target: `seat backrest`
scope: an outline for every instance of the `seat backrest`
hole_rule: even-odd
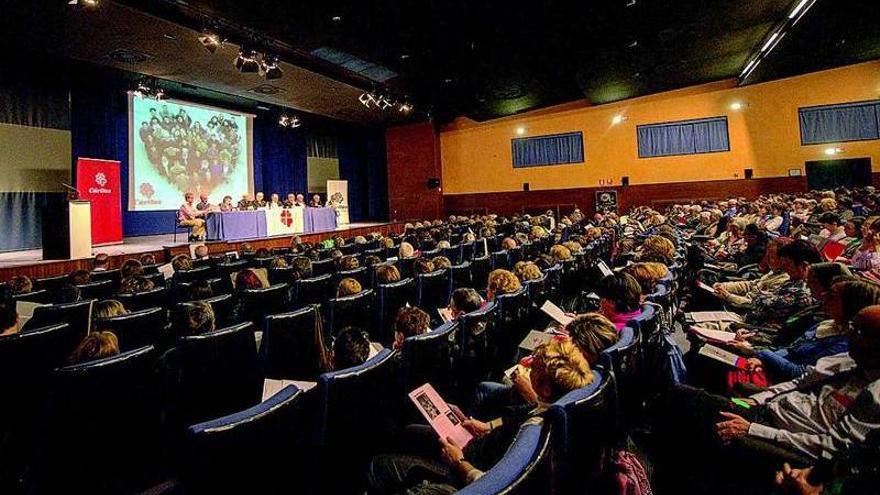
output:
[[[98,300],[107,299],[111,297],[115,291],[115,287],[112,280],[102,280],[79,285],[76,286],[80,290],[81,298],[84,299],[96,299]]]
[[[248,267],[249,263],[247,259],[241,259],[233,261],[220,263],[216,266],[216,268],[219,277],[226,288],[226,292],[231,293],[233,287],[231,275]]]
[[[398,258],[396,265],[400,274],[401,278],[411,277],[414,275],[413,268],[414,261],[418,258]]]
[[[69,275],[63,274],[65,275],[60,275],[41,278],[36,278],[32,280],[33,288],[34,291],[45,290],[54,295],[58,292],[61,287],[67,283]]]
[[[263,332],[260,349],[260,357],[263,373],[266,378],[310,381],[314,381],[318,375],[326,371],[326,351],[324,347],[320,312],[317,304],[291,312],[267,316],[264,321]]]
[[[372,288],[372,280],[367,271],[367,267],[360,267],[355,269],[335,272],[334,277],[334,283],[336,284],[344,278],[352,278],[358,281],[363,288]]]
[[[508,254],[507,250],[502,250],[490,253],[490,265],[493,270],[498,269],[510,270],[511,268],[510,258]]]
[[[234,316],[235,298],[230,294],[223,294],[202,300],[202,302],[210,304],[214,313],[216,326],[221,328],[238,322],[233,321],[235,314]]]
[[[550,493],[551,425],[544,425],[542,418],[535,418],[521,425],[516,436],[502,458],[480,478],[458,491],[456,495],[506,495],[540,493]]]
[[[22,329],[22,332],[32,329],[64,323],[68,323],[71,327],[71,332],[81,336],[80,339],[84,339],[90,329],[92,300],[85,300],[74,303],[60,304],[43,306],[35,308],[32,318],[26,322]]]
[[[31,302],[41,304],[48,304],[52,302],[56,295],[45,289],[38,290],[33,290],[29,292],[12,295],[12,299],[15,301]]]
[[[118,337],[120,349],[124,351],[131,350],[150,345],[158,347],[167,340],[166,328],[167,324],[167,315],[165,309],[156,307],[132,312],[127,314],[105,319],[96,320],[93,325],[95,330],[110,330]]]
[[[450,274],[450,295],[455,289],[462,288],[469,288],[473,286],[471,278],[471,261],[466,261],[461,264],[453,265],[449,268]]]
[[[454,369],[459,325],[459,321],[452,321],[421,335],[409,337],[404,340],[401,353],[403,365],[399,376],[404,390],[412,390],[425,383],[430,383],[443,397],[454,391]]]
[[[549,286],[547,275],[543,274],[540,278],[529,280],[523,283],[528,294],[529,300],[534,311],[540,311],[540,307],[549,299]]]
[[[548,283],[548,294],[551,300],[559,301],[560,299],[562,291],[562,265],[558,263],[544,270]]]
[[[279,493],[290,490],[301,493],[307,492],[295,480],[309,478],[302,457],[312,454],[304,443],[303,432],[308,430],[307,393],[291,384],[266,400],[254,406],[228,415],[190,426],[187,430],[179,472],[187,493],[196,494],[223,493]],[[254,455],[258,452],[283,452],[285,455]]]
[[[375,291],[377,308],[376,341],[386,346],[390,346],[394,339],[393,327],[397,312],[408,304],[413,305],[415,301],[415,282],[411,277],[396,282],[385,284],[377,284]]]
[[[331,274],[335,271],[335,267],[334,260],[329,258],[318,261],[312,261],[312,273],[313,277],[318,277],[327,274]]]
[[[121,276],[120,269],[112,269],[110,270],[104,270],[94,271],[90,272],[90,280],[94,282],[106,280],[110,280],[112,282],[114,289],[119,287],[119,284],[121,280]]]
[[[333,278],[331,274],[324,274],[313,278],[297,280],[294,284],[293,293],[293,308],[301,308],[311,304],[318,304],[325,305],[327,300],[333,296],[334,290]]]
[[[181,425],[191,424],[225,415],[250,407],[259,402],[262,392],[262,386],[253,326],[250,321],[205,334],[178,338],[176,362],[178,419]]]
[[[197,281],[206,280],[213,277],[215,273],[213,268],[209,266],[201,266],[186,270],[179,270],[174,273],[174,282],[184,282],[191,283]]]
[[[241,292],[242,304],[242,308],[241,321],[251,321],[258,327],[261,327],[263,318],[268,315],[286,312],[289,308],[289,286],[282,283],[259,289],[246,289]]]
[[[38,468],[38,478],[46,493],[127,493],[139,491],[157,481],[161,423],[156,366],[157,353],[150,345],[108,358],[60,368],[54,374],[50,388],[45,427],[44,463]],[[99,478],[81,475],[96,464],[109,469]]]
[[[117,294],[116,299],[120,301],[127,310],[134,311],[158,307],[167,307],[169,294],[164,286],[158,286],[148,291],[130,294]]]
[[[462,245],[456,245],[445,248],[441,248],[443,256],[447,257],[453,265],[459,265],[462,261]]]
[[[421,274],[416,277],[416,304],[422,309],[432,315],[438,308],[447,306],[450,294],[449,272],[445,269],[440,269],[430,273]]]
[[[611,444],[615,431],[610,425],[615,425],[617,411],[613,372],[600,372],[594,369],[592,383],[586,387],[570,392],[552,404],[545,415],[546,420],[552,428],[554,479],[558,493],[577,493],[577,487],[583,487],[598,476],[602,465],[602,456],[604,448]]]
[[[487,256],[475,257],[471,262],[471,277],[473,288],[480,289],[484,288],[487,286],[489,274],[491,271],[490,260],[488,254]]]
[[[254,268],[263,268],[268,269],[271,265],[274,259],[273,255],[268,257],[264,257],[260,258],[255,257],[250,260],[250,266]]]
[[[473,390],[477,383],[488,380],[495,367],[493,360],[495,353],[494,344],[492,340],[496,318],[497,305],[492,300],[482,308],[476,311],[460,316],[459,349],[457,372],[458,385],[461,390]]]
[[[328,310],[327,317],[328,325],[327,334],[334,336],[342,329],[348,326],[353,326],[368,332],[372,340],[377,340],[378,336],[374,326],[373,304],[374,294],[373,290],[368,289],[354,295],[331,299],[327,302]]]
[[[288,283],[292,283],[292,279],[293,267],[289,267],[271,268],[268,271],[268,279],[271,284]]]
[[[496,365],[504,369],[511,364],[517,351],[519,342],[525,337],[529,329],[527,325],[530,312],[530,304],[526,287],[522,287],[517,291],[510,294],[497,295],[494,300],[497,306],[496,321],[493,327],[494,334],[492,338],[494,348],[496,352],[495,361]]]
[[[386,257],[385,249],[379,248],[372,248],[370,249],[366,249],[363,251],[364,257],[369,256],[375,256],[379,258],[384,261]],[[371,243],[373,242],[375,241],[371,241]]]

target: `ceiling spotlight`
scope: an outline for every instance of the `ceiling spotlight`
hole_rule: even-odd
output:
[[[132,95],[143,98],[150,98],[158,100],[166,99],[167,95],[164,89],[158,87],[155,82],[148,79],[144,79],[139,81],[136,87],[132,92]]]
[[[88,8],[95,8],[99,6],[99,0],[69,0],[68,5],[74,6],[78,6]]]
[[[205,30],[202,35],[198,38],[207,51],[213,54],[223,44],[225,40],[223,39],[217,34],[209,30]]]
[[[413,110],[413,106],[409,103],[405,102],[401,104],[400,103],[399,110],[401,113],[408,114]]]
[[[279,125],[286,128],[297,128],[301,126],[301,121],[295,116],[282,115],[279,119]]]
[[[261,63],[261,70],[264,76],[267,80],[280,79],[283,75],[278,56],[267,54],[263,56]]]
[[[626,120],[626,117],[620,114],[616,115],[612,118],[612,123],[613,125],[617,125],[621,123],[625,120]]]
[[[516,128],[516,134],[521,136],[525,134],[526,133],[526,129],[523,127],[521,126]]]
[[[337,22],[337,23],[342,21],[342,17],[338,15],[334,15],[336,16],[332,16],[331,19],[333,22]]]
[[[257,73],[260,69],[260,64],[257,59],[257,53],[255,50],[247,48],[241,48],[239,54],[235,60],[235,67],[242,73]]]
[[[741,103],[739,102],[735,102],[730,105],[730,109],[736,111],[742,110],[741,109],[745,106]]]

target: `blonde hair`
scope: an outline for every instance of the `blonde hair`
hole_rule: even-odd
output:
[[[543,274],[536,264],[532,262],[521,261],[516,263],[514,266],[514,274],[522,281],[532,280],[540,278]]]
[[[513,293],[521,289],[521,285],[520,280],[510,271],[502,269],[496,269],[491,272],[488,279],[488,289],[492,291],[496,295]]]
[[[575,241],[567,241],[561,244],[566,247],[572,252],[579,252],[583,249],[582,248],[581,244]]]
[[[572,257],[570,249],[563,245],[558,244],[551,247],[549,254],[557,261],[562,261],[570,259]]]
[[[642,246],[642,252],[644,255],[648,255],[654,258],[659,258],[667,260],[671,262],[675,256],[675,245],[668,239],[662,236],[657,235],[653,235],[646,238]]]
[[[571,391],[585,387],[592,382],[593,376],[588,362],[574,344],[569,340],[552,340],[538,347],[533,354],[531,374],[539,389],[541,385],[546,385],[550,390],[550,397],[544,398],[554,401]]]
[[[825,211],[833,211],[837,209],[837,204],[836,200],[832,197],[825,197],[819,201],[820,210]]]
[[[90,361],[102,359],[118,355],[120,352],[117,336],[112,332],[108,331],[98,331],[90,334],[78,345],[71,355],[70,360],[71,364],[77,364]]]
[[[623,271],[632,276],[637,280],[642,290],[642,294],[649,294],[654,292],[655,287],[660,279],[666,276],[669,270],[664,264],[656,262],[641,262],[626,267]]]
[[[344,278],[338,283],[336,298],[353,295],[358,293],[362,291],[361,285],[356,279],[352,278]]]
[[[120,301],[113,299],[109,299],[96,302],[93,307],[93,319],[105,319],[128,314],[124,306]]]
[[[572,340],[588,362],[594,364],[598,362],[600,354],[619,340],[619,334],[613,323],[606,317],[598,313],[587,313],[578,316],[566,327]]]

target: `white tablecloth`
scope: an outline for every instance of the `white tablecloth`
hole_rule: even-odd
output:
[[[293,207],[291,208],[269,208],[265,209],[267,221],[267,230],[269,236],[288,235],[303,233],[305,229],[304,222],[304,207]]]

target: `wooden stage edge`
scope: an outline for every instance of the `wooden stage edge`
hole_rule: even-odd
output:
[[[85,259],[50,261],[40,261],[36,263],[5,267],[0,267],[0,281],[6,281],[17,275],[23,275],[33,278],[42,278],[70,273],[76,270],[91,270],[93,263],[92,258]],[[359,227],[300,235],[303,241],[313,243],[321,241],[339,233],[347,238],[378,232],[383,235],[403,233],[405,222],[389,222],[372,224]],[[214,241],[206,242],[210,254],[220,254],[231,251],[237,251],[241,245],[247,243],[254,249],[265,248],[269,249],[289,246],[293,235],[251,239],[236,241]],[[144,254],[153,254],[160,263],[168,262],[175,256],[181,254],[190,254],[189,243],[165,245],[160,249],[147,249],[143,251],[121,255],[110,256],[110,268],[118,268],[126,259],[137,259]]]

